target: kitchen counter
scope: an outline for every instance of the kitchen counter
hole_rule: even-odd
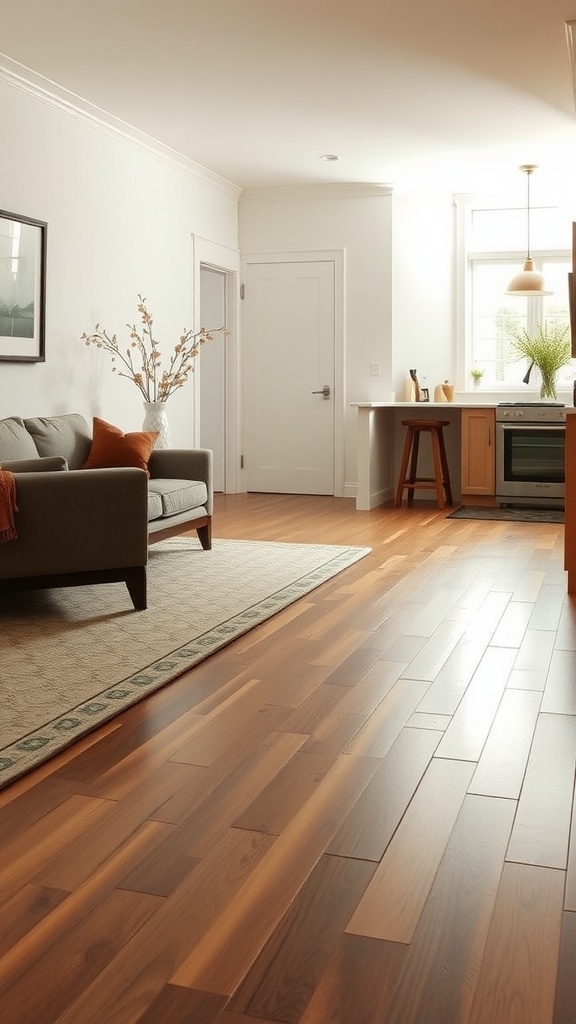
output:
[[[460,422],[462,406],[475,407],[477,403],[391,402],[358,402],[350,404],[358,410],[357,458],[358,478],[356,509],[365,511],[386,503],[394,497],[405,431],[401,421],[407,417],[423,419],[431,418],[448,420],[451,426],[445,429],[446,448],[454,499],[458,500],[460,493]],[[422,458],[427,458],[423,445]]]
[[[461,499],[461,413],[463,409],[494,409],[502,403],[535,403],[540,400],[537,394],[520,392],[456,394],[454,402],[404,402],[391,400],[354,402],[350,405],[358,410],[357,454],[358,478],[356,505],[357,510],[368,510],[391,501],[395,494],[405,433],[401,420],[409,417],[424,419],[432,418],[448,420],[449,425],[444,432],[454,502]],[[558,401],[564,403],[567,415],[574,412],[572,394],[564,391],[559,394]],[[426,464],[428,453],[422,450],[424,470],[423,475],[429,475]]]

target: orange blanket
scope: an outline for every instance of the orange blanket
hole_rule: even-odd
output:
[[[18,510],[16,502],[16,489],[14,476],[10,471],[0,469],[0,542],[10,541],[16,539],[17,535],[15,527],[14,515]]]

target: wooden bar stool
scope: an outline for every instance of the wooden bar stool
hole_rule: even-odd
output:
[[[395,504],[396,509],[401,506],[404,490],[408,491],[407,504],[412,505],[415,488],[432,489],[436,491],[438,507],[443,510],[447,504],[452,505],[452,496],[448,465],[444,441],[443,428],[450,425],[450,421],[413,419],[415,420],[402,420],[402,425],[407,427]],[[417,470],[420,436],[422,432],[427,432],[430,436],[434,468],[434,477],[417,477]],[[409,462],[410,466],[408,477],[407,473]]]

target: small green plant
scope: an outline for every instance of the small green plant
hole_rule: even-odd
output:
[[[484,370],[479,368],[474,368],[470,370],[470,375],[472,379],[475,384],[479,384],[484,376]]]

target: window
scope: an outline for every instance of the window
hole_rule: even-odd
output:
[[[549,296],[528,298],[506,295],[510,279],[522,268],[526,255],[526,210],[490,207],[469,197],[457,199],[459,237],[458,251],[461,270],[459,277],[459,329],[464,341],[460,351],[459,374],[463,389],[471,388],[470,370],[483,370],[483,386],[493,390],[523,388],[522,380],[528,368],[527,360],[517,358],[513,344],[514,335],[525,329],[530,332],[539,324],[569,329],[568,274],[572,267],[570,234],[572,221],[557,208],[530,209],[531,253],[536,268],[544,274],[547,289],[553,293]],[[568,364],[558,374],[558,386],[568,386],[574,375],[574,365]]]

